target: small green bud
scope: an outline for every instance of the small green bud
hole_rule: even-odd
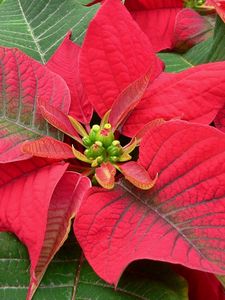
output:
[[[90,149],[86,149],[84,152],[85,156],[90,159],[91,159],[93,155],[92,154]]]
[[[92,142],[93,144],[96,140],[96,135],[99,131],[100,130],[100,126],[96,124],[94,125],[93,125],[91,129],[89,134],[89,138]]]
[[[108,129],[108,130],[112,128],[111,124],[110,123],[106,123],[104,126],[104,129]]]
[[[100,147],[104,146],[103,145],[101,141],[97,141],[94,143]]]
[[[91,130],[96,131],[94,132],[98,132],[100,130],[100,126],[96,124],[92,126]]]
[[[98,156],[96,159],[99,165],[104,161],[104,157],[101,155],[102,156]]]
[[[120,159],[116,156],[110,156],[109,160],[113,163],[120,161],[118,160]]]
[[[118,140],[114,140],[112,143],[113,146],[116,146],[120,145],[120,141]]]
[[[93,144],[89,137],[87,136],[83,138],[82,139],[84,146],[89,147]]]
[[[106,148],[110,146],[114,140],[114,135],[111,129],[111,126],[111,125],[107,123],[107,124],[104,125],[104,128],[99,131],[98,132],[96,135],[96,140],[102,142],[103,146]],[[106,125],[110,125],[110,126],[106,126]]]
[[[98,158],[96,157],[103,155],[105,151],[104,147],[103,147],[101,142],[97,141],[89,148],[91,154],[94,158]]]
[[[120,144],[116,143],[116,145],[113,145],[113,142],[112,145],[107,148],[107,153],[108,151],[109,156],[121,156],[123,152],[122,146]]]

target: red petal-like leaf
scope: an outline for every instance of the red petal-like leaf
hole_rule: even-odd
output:
[[[196,44],[203,41],[208,38],[209,38],[212,33],[212,27],[209,22],[198,14],[198,13],[191,9],[183,9],[177,14],[175,22],[174,33],[172,39],[172,48],[180,52],[184,52]]]
[[[1,181],[0,192],[1,196],[0,207],[0,231],[9,231],[15,233],[26,246],[28,249],[31,261],[31,269],[34,269],[38,261],[45,234],[48,210],[49,205],[52,195],[57,184],[65,172],[69,164],[57,163],[45,166],[41,160],[32,159],[28,161],[12,163],[2,165],[0,169]]]
[[[0,48],[0,109],[1,113],[0,120],[0,162],[8,162],[16,160],[21,160],[29,157],[20,152],[20,144],[25,140],[37,138],[43,135],[50,135],[59,138],[60,136],[59,132],[49,125],[42,117],[38,109],[37,102],[38,97],[40,97],[57,108],[60,108],[64,113],[68,113],[70,102],[70,97],[68,88],[63,79],[56,74],[47,69],[47,68],[16,49]]]
[[[143,98],[126,121],[123,128],[123,133],[129,136],[135,135],[144,125],[157,118],[163,118],[167,120],[174,118],[179,117],[185,120],[206,124],[212,123],[218,111],[224,106],[225,98],[225,62],[216,62],[197,66],[176,74],[162,74],[153,84],[149,86]]]
[[[180,121],[171,121],[154,128],[144,137],[140,146],[139,162],[148,172],[152,179],[158,172],[158,179],[154,187],[147,192],[136,188],[124,180],[118,184],[114,190],[106,192],[102,189],[92,189],[82,203],[75,221],[75,233],[82,248],[87,258],[95,270],[102,278],[111,283],[117,284],[121,274],[128,264],[135,260],[145,258],[181,264],[191,268],[209,272],[225,274],[225,184],[225,138],[224,134],[212,127]]]
[[[153,0],[147,1],[133,0],[135,1],[126,0],[125,4],[135,20],[148,37],[152,44],[155,51],[160,51],[166,49],[171,49],[175,48],[183,51],[191,47],[195,44],[205,39],[206,37],[204,33],[211,29],[208,23],[197,13],[191,9],[182,9],[183,5],[182,1],[169,1],[165,0],[159,1]]]
[[[27,246],[31,262],[31,279],[29,293],[27,299],[30,300],[48,265],[54,255],[67,237],[68,232],[71,219],[78,210],[84,194],[89,189],[90,185],[89,179],[73,172],[65,172],[69,164],[57,163],[51,164],[46,160],[33,158],[22,162],[18,162],[1,165],[0,172],[1,181],[0,186],[0,230],[13,232]]]
[[[66,82],[69,88],[71,96],[71,104],[69,114],[79,121],[85,124],[89,124],[92,116],[93,109],[85,94],[80,78],[78,66],[80,50],[80,47],[70,40],[71,33],[69,32],[59,47],[50,59],[46,65],[50,70],[60,75]]]
[[[75,158],[74,157],[71,146],[67,144],[50,137],[43,137],[43,138],[33,141],[26,141],[22,144],[21,149],[22,152],[30,154],[33,156],[42,157],[52,159],[62,160],[71,158]]]
[[[132,111],[141,99],[149,83],[150,75],[151,71],[149,71],[149,72],[129,85],[118,97],[113,104],[110,113],[109,118],[109,122],[115,130],[124,120],[128,115],[130,111]]]
[[[61,179],[57,185],[52,196],[50,204],[49,204],[47,221],[44,240],[37,265],[31,269],[31,278],[30,285],[28,293],[27,300],[31,299],[44,274],[46,270],[48,265],[52,259],[55,254],[59,249],[67,238],[70,228],[71,222],[71,218],[73,218],[78,210],[83,198],[84,194],[90,187],[90,180],[86,177],[84,177],[79,174],[70,172],[66,172]]]
[[[147,133],[154,128],[166,122],[164,119],[160,118],[158,119],[154,119],[156,120],[151,121],[148,123],[139,131],[138,132],[135,136],[136,140],[137,140],[137,144],[140,144],[140,142],[146,133]]]
[[[189,285],[188,292],[189,300],[204,300],[208,299],[219,300],[225,300],[225,293],[223,288],[221,284],[215,275],[208,273],[183,267],[184,266],[176,265],[178,266],[174,266],[175,271],[177,272],[185,278],[188,282],[188,287]]]
[[[121,92],[130,84],[145,74],[151,69],[151,81],[161,72],[162,64],[152,51],[152,47],[148,39],[135,22],[122,4],[120,0],[107,0],[101,7],[95,18],[91,22],[87,31],[87,34],[82,47],[80,57],[80,75],[89,100],[93,105],[98,114],[102,116],[110,109],[113,103]]]
[[[182,5],[181,1],[171,1],[167,4],[165,3],[169,1],[133,1],[127,0],[125,3],[132,16],[146,35],[147,35],[152,44],[155,51],[158,52],[164,49],[171,49],[173,45],[172,39],[173,41],[175,23],[176,17],[181,10]]]
[[[128,181],[129,181],[134,185],[139,188],[145,190],[152,188],[155,184],[157,180],[157,173],[154,178],[155,179],[150,178],[149,174],[148,173],[141,165],[134,161],[130,161],[123,164],[119,164],[118,167],[118,168]]]
[[[38,104],[39,102],[39,108],[42,115],[44,119],[48,121],[51,125],[68,135],[73,138],[79,142],[82,142],[77,132],[72,125],[69,119],[68,115],[67,115],[60,110],[40,99],[39,98]]]
[[[222,0],[207,0],[206,3],[206,5],[210,5],[214,6],[221,19],[225,22],[225,2]]]
[[[96,168],[95,173],[95,177],[99,184],[103,187],[107,189],[112,189],[114,186],[116,171],[115,167],[110,163],[109,162],[107,163],[102,163],[100,167]]]

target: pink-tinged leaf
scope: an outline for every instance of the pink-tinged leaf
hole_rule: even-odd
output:
[[[93,109],[85,94],[80,78],[78,66],[80,51],[80,46],[79,46],[70,40],[71,32],[69,32],[59,47],[47,63],[46,66],[52,71],[60,75],[66,82],[69,88],[71,96],[71,104],[69,114],[80,122],[85,124],[89,124],[92,116]]]
[[[216,62],[197,66],[176,74],[163,73],[153,84],[149,86],[143,98],[130,115],[126,121],[123,128],[123,133],[129,136],[133,136],[148,123],[154,119],[161,118],[168,120],[178,117],[182,119],[199,123],[208,124],[212,122],[220,109],[224,106],[225,100],[225,62]]]
[[[112,189],[114,186],[116,171],[115,167],[110,163],[108,162],[106,163],[102,163],[101,166],[95,169],[95,177],[99,184],[103,187],[107,189]]]
[[[208,38],[212,35],[212,27],[209,22],[192,9],[183,9],[178,13],[176,17],[173,37],[172,42],[172,48],[180,52],[184,52],[196,44],[201,42]]]
[[[185,278],[188,282],[188,292],[189,300],[204,300],[208,299],[219,300],[225,300],[225,293],[223,288],[221,284],[214,274],[212,274],[191,269],[183,267],[184,266],[176,265],[178,266],[174,266],[175,271]]]
[[[63,160],[65,159],[74,158],[74,157],[71,146],[67,144],[57,140],[51,137],[43,137],[43,138],[33,141],[25,141],[21,146],[21,152],[29,154],[33,156],[46,158],[50,159]]]
[[[148,39],[135,22],[122,4],[120,0],[106,0],[90,24],[81,50],[80,59],[80,75],[89,100],[93,105],[98,114],[102,116],[109,110],[114,102],[122,91],[133,82],[145,74],[151,69],[151,80],[158,76],[162,69],[162,63],[155,55]]]
[[[91,186],[90,181],[87,177],[84,177],[79,174],[71,172],[66,172],[61,179],[57,185],[52,196],[50,204],[49,204],[47,221],[44,240],[39,257],[38,261],[35,267],[31,268],[31,278],[30,285],[28,293],[27,300],[31,300],[31,299],[43,276],[50,262],[55,254],[63,244],[67,237],[70,229],[71,223],[71,218],[73,218],[78,210],[83,198],[85,193]]]
[[[154,178],[150,178],[149,174],[148,173],[141,165],[134,161],[130,161],[122,164],[119,164],[117,167],[121,173],[125,176],[126,179],[132,183],[132,184],[140,189],[147,190],[153,187],[155,184],[157,180],[157,174],[155,174]]]
[[[28,156],[20,152],[20,144],[25,140],[37,138],[43,135],[50,135],[57,138],[62,138],[59,131],[47,124],[41,115],[37,105],[37,99],[40,97],[51,104],[60,109],[65,113],[68,113],[70,102],[70,96],[68,88],[66,84],[62,78],[49,70],[44,66],[16,49],[0,48],[0,109],[1,113],[0,118],[0,162],[9,162],[28,158]]]
[[[122,92],[115,101],[112,106],[109,117],[109,122],[112,126],[114,130],[121,124],[138,103],[141,99],[149,83],[150,76],[151,72],[149,69],[148,73],[143,76],[132,83],[126,88]]]
[[[107,282],[116,284],[127,265],[135,260],[145,258],[179,264],[190,268],[213,273],[225,274],[225,184],[225,138],[224,134],[212,127],[181,121],[172,121],[161,125],[150,131],[143,139],[140,146],[138,161],[148,172],[151,179],[158,173],[158,179],[154,187],[147,192],[136,188],[124,180],[118,183],[113,191],[107,192],[103,189],[91,189],[82,203],[75,221],[75,233],[86,257],[97,273]]]
[[[206,3],[206,5],[210,5],[214,7],[215,7],[216,11],[219,15],[221,19],[225,22],[225,4],[224,0],[207,0]]]
[[[39,100],[38,102],[40,111],[44,119],[53,126],[69,136],[81,143],[82,142],[77,132],[72,125],[69,119],[68,115],[67,115],[60,110],[40,99]]]

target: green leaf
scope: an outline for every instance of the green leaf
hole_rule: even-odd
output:
[[[160,58],[160,59],[164,61],[166,69],[164,70],[167,72],[179,72],[184,70],[193,66],[194,65],[182,55],[175,53],[158,53],[158,55]]]
[[[206,63],[207,61],[207,57],[211,47],[212,42],[212,38],[209,38],[209,39],[200,43],[196,45],[187,52],[183,54],[175,53],[159,53],[158,55],[164,62],[166,66],[166,71],[169,72],[179,72],[191,67],[201,64]]]
[[[215,27],[214,34],[211,47],[209,49],[208,54],[206,58],[206,61],[209,62],[221,61],[225,60],[225,50],[224,52],[225,44],[225,38],[224,40],[225,32],[225,24],[223,20],[218,16],[217,15],[216,23]]]
[[[207,56],[211,46],[212,42],[212,38],[209,38],[209,39],[198,44],[192,48],[186,53],[182,55],[184,59],[185,59],[190,62],[189,63],[193,65],[197,65],[201,64],[206,63],[207,59]]]
[[[99,5],[95,5],[89,8],[85,7],[77,0],[46,0],[42,1],[30,0],[6,0],[1,3],[0,10],[0,25],[1,29],[0,34],[0,45],[7,47],[17,47],[32,57],[44,63],[47,61],[69,30],[73,30],[72,40],[78,43],[81,43],[87,27],[88,23],[95,13]]]
[[[134,263],[130,266],[122,277],[116,291],[113,286],[109,285],[100,279],[93,271],[84,258],[79,247],[71,236],[63,247],[55,257],[51,263],[47,271],[39,288],[33,298],[33,300],[60,300],[64,299],[71,300],[82,300],[86,299],[93,300],[139,300],[157,300],[161,299],[166,300],[188,300],[186,281],[172,271],[169,264],[147,261],[142,261]],[[1,245],[0,252],[0,300],[7,300],[15,299],[19,300],[25,300],[27,289],[29,282],[29,263],[26,250],[22,244],[11,234],[1,233],[0,238]]]

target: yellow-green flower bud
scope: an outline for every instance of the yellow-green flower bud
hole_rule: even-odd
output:
[[[107,148],[107,153],[108,151],[109,156],[121,156],[123,152],[122,146],[120,145],[119,141],[113,141],[111,145]],[[114,143],[114,142],[118,142],[119,143]]]
[[[113,163],[120,161],[118,160],[120,159],[116,156],[110,156],[109,160]]]
[[[112,131],[111,125],[108,123],[107,122],[104,126],[104,128],[98,131],[96,135],[96,140],[102,142],[103,146],[106,148],[110,146],[114,140],[114,135]]]
[[[84,152],[85,156],[90,159],[93,159],[93,157],[92,153],[90,149],[86,149]]]
[[[102,156],[98,156],[96,159],[99,165],[104,161],[104,157],[101,155]]]
[[[105,151],[104,147],[103,147],[101,142],[97,141],[87,150],[90,150],[91,156],[95,158],[97,158],[99,156],[103,155]]]
[[[93,144],[96,140],[96,135],[100,130],[100,126],[96,124],[94,125],[93,125],[91,129],[89,134],[89,138],[92,142]]]
[[[93,143],[88,136],[86,136],[83,138],[82,139],[84,146],[89,147],[93,144]]]

